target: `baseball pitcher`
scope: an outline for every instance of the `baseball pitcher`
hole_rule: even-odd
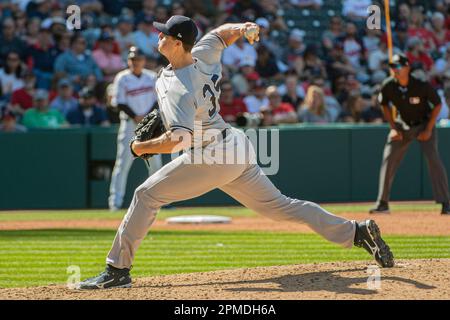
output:
[[[133,162],[133,157],[129,150],[128,143],[133,136],[136,125],[144,116],[150,112],[156,103],[156,95],[155,91],[156,73],[150,70],[144,69],[145,63],[145,56],[135,47],[131,47],[128,56],[128,64],[129,68],[117,74],[113,84],[113,91],[112,104],[120,109],[120,124],[117,141],[117,153],[116,160],[112,175],[110,188],[109,207],[111,211],[115,211],[121,208],[126,189],[127,178]],[[161,155],[157,155],[149,159],[148,165],[149,175],[157,171],[162,166]]]
[[[389,248],[380,236],[380,232],[373,219],[361,222],[351,221],[334,215],[312,202],[290,198],[282,194],[265,175],[255,161],[256,156],[245,133],[226,124],[219,114],[219,83],[221,76],[221,56],[223,49],[235,42],[238,38],[245,36],[249,42],[258,41],[258,26],[250,22],[239,24],[225,24],[208,33],[196,43],[197,27],[191,19],[183,16],[173,16],[164,24],[155,22],[154,26],[160,31],[158,49],[168,60],[170,64],[160,72],[156,87],[161,116],[166,132],[155,138],[145,141],[134,140],[130,146],[136,155],[170,153],[185,150],[183,154],[160,169],[136,189],[131,205],[120,226],[106,260],[106,270],[99,275],[80,283],[79,289],[99,289],[131,286],[130,271],[136,251],[154,220],[159,208],[170,203],[196,197],[218,188],[252,210],[276,220],[281,219],[304,223],[326,239],[347,248],[354,245],[365,248],[381,267],[394,267],[394,258]],[[214,151],[220,154],[245,154],[244,161],[228,162],[212,161]],[[214,132],[213,139],[200,141],[206,132]],[[191,161],[199,154],[204,157],[201,163]]]

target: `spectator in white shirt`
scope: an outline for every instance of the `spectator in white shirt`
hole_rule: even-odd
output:
[[[12,51],[7,54],[6,59],[6,63],[4,68],[0,69],[0,79],[1,91],[2,95],[10,95],[15,91],[24,87],[24,83],[21,77],[22,75],[22,63],[19,54],[16,52]]]
[[[361,62],[365,56],[365,49],[363,44],[361,40],[358,36],[358,31],[356,25],[353,23],[347,23],[346,28],[346,32],[342,40],[344,48],[344,52],[348,58],[353,67],[357,69],[361,68]]]
[[[254,47],[245,41],[243,37],[242,37],[233,44],[224,50],[222,60],[223,64],[232,70],[236,71],[242,60],[248,61],[254,65],[256,65],[257,53]]]
[[[367,28],[366,33],[363,37],[363,42],[365,49],[369,52],[371,52],[378,49],[380,43],[380,39],[383,34],[384,33],[380,30],[374,29],[372,30]]]
[[[439,120],[443,119],[447,119],[447,121],[450,117],[450,109],[449,111],[450,105],[450,82],[448,79],[447,81],[444,85],[444,89],[443,90],[439,90],[438,92],[441,98],[442,103],[442,107],[437,119]]]
[[[253,94],[248,96],[244,98],[244,102],[246,106],[249,113],[257,113],[261,111],[261,108],[269,104],[269,101],[266,95],[266,87],[263,81],[261,80],[257,80],[254,85],[253,90]]]
[[[373,72],[382,68],[383,68],[383,63],[389,59],[389,55],[387,45],[387,39],[384,35],[381,39],[379,46],[376,50],[373,51],[369,51],[368,64],[369,69]],[[388,65],[384,66],[385,67]]]
[[[372,1],[370,0],[344,0],[342,12],[342,15],[346,17],[350,20],[357,23],[364,22],[368,16],[367,8],[371,5],[372,5]]]

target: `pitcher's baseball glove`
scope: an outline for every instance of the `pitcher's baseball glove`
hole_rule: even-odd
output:
[[[143,154],[139,156],[133,152],[132,148],[131,148],[134,141],[138,141],[141,142],[150,140],[158,137],[167,131],[166,130],[163,124],[159,110],[156,108],[145,116],[137,125],[135,131],[135,136],[131,139],[130,144],[130,150],[134,157],[139,157],[146,160],[153,156],[155,154]]]

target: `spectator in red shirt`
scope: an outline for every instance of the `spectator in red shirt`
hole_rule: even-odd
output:
[[[406,54],[408,58],[411,65],[413,66],[420,67],[421,64],[422,70],[428,71],[432,68],[434,63],[431,57],[427,53],[424,48],[422,38],[414,37],[409,39],[407,44],[408,50]]]
[[[242,99],[234,96],[233,91],[232,84],[228,81],[224,81],[221,85],[220,108],[220,113],[223,118],[226,122],[232,123],[236,123],[236,117],[240,114],[247,112],[247,108]]]
[[[7,133],[14,132],[25,132],[28,130],[24,126],[17,124],[16,118],[14,114],[6,110],[4,110],[1,115],[0,120],[0,132],[9,132]]]
[[[24,87],[13,92],[11,97],[11,101],[10,110],[17,116],[21,116],[28,109],[33,108],[33,96],[35,92],[36,82],[36,76],[31,72],[27,72],[24,76]]]
[[[293,106],[289,103],[282,102],[282,98],[278,91],[278,88],[275,86],[269,86],[266,90],[266,94],[269,100],[269,104],[261,109],[262,114],[263,112],[264,118],[264,125],[267,126],[280,124],[285,123],[294,123],[298,122],[297,115]]]
[[[413,8],[411,11],[410,22],[409,20],[408,37],[417,37],[422,39],[424,47],[427,51],[434,50],[435,46],[432,33],[423,26],[424,18],[422,12],[417,8]]]

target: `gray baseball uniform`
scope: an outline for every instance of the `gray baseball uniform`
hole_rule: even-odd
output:
[[[114,89],[112,103],[114,105],[123,104],[127,105],[139,116],[145,115],[150,112],[153,105],[156,99],[155,89],[156,73],[145,69],[140,77],[135,76],[129,69],[119,72],[115,78],[113,87]],[[121,208],[125,194],[128,175],[133,162],[133,157],[129,150],[129,143],[134,135],[134,131],[137,124],[122,111],[120,115],[121,120],[117,140],[117,153],[116,160],[111,179],[109,202],[110,209]],[[150,159],[148,169],[150,175],[162,167],[161,155],[157,155]]]
[[[349,248],[352,247],[355,234],[355,222],[333,215],[314,203],[290,198],[282,194],[263,173],[261,168],[255,163],[256,156],[250,142],[242,131],[231,127],[225,123],[218,113],[219,109],[218,98],[220,94],[218,83],[221,75],[221,54],[226,45],[218,35],[209,32],[196,44],[192,52],[195,63],[181,69],[173,70],[169,66],[162,71],[156,85],[158,98],[164,123],[169,130],[185,130],[194,133],[194,142],[199,143],[201,135],[198,131],[206,132],[209,128],[219,133],[214,141],[189,150],[160,169],[136,189],[131,205],[118,230],[111,250],[106,260],[108,264],[118,268],[129,268],[132,264],[136,250],[146,235],[159,209],[166,204],[199,196],[217,188],[225,192],[245,206],[261,214],[274,219],[281,219],[304,223],[328,240]],[[245,155],[244,160],[233,163],[212,162],[217,153]],[[198,154],[203,155],[203,164],[192,163],[192,157]],[[202,125],[194,127],[194,123]]]

